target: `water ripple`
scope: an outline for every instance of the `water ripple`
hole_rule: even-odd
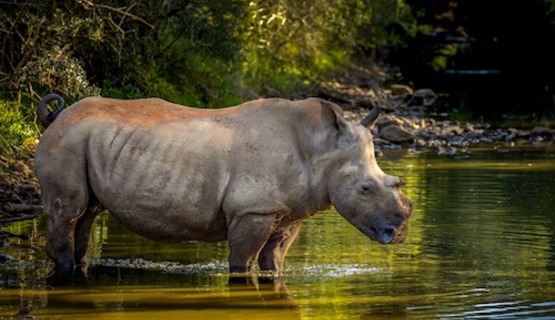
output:
[[[216,261],[201,263],[187,264],[171,261],[153,261],[141,258],[113,259],[110,258],[106,259],[93,259],[90,261],[91,267],[108,267],[130,269],[140,269],[154,271],[162,271],[167,273],[180,274],[211,274],[220,273],[224,270],[228,270],[227,262],[223,261]]]
[[[555,315],[555,301],[548,301],[540,303],[535,303],[531,304],[527,301],[522,301],[517,300],[513,301],[475,304],[472,311],[466,311],[456,314],[449,314],[440,316],[440,318],[455,318],[476,319],[532,319],[536,320],[543,319],[553,319]]]

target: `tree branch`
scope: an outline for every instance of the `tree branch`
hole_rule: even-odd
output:
[[[142,23],[152,29],[154,29],[154,25],[153,25],[140,17],[136,15],[132,14],[125,10],[130,10],[135,4],[123,9],[121,8],[117,8],[110,6],[102,4],[96,4],[91,1],[87,0],[79,0],[77,1],[87,9],[94,8],[110,10],[111,11],[116,12],[121,15],[126,16],[132,19],[132,20],[136,20]]]

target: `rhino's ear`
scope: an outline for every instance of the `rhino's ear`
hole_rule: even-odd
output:
[[[320,100],[322,107],[322,118],[323,122],[328,124],[337,131],[337,140],[339,147],[343,147],[347,146],[351,144],[356,140],[354,137],[348,122],[344,117],[342,109],[338,105],[324,100]]]

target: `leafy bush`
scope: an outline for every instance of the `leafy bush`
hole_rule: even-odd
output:
[[[36,122],[29,115],[35,113],[31,113],[20,105],[14,102],[6,101],[0,101],[0,125],[0,151],[5,154],[19,158],[31,155],[34,150],[39,133],[38,127],[34,123]]]
[[[43,51],[32,57],[28,63],[22,68],[16,80],[16,89],[26,85],[42,88],[51,88],[51,90],[59,92],[68,97],[80,97],[100,94],[100,89],[89,83],[81,61],[74,57],[64,54],[64,50],[55,44],[47,50]]]
[[[243,59],[244,82],[246,86],[257,88],[268,86],[287,92],[312,83],[317,83],[336,71],[350,67],[356,62],[355,55],[362,55],[374,59],[376,52],[389,43],[401,41],[400,37],[391,31],[393,24],[405,29],[405,34],[415,34],[416,24],[409,7],[402,1],[378,0],[349,0],[345,1],[327,0],[302,1],[290,0],[283,0],[271,2],[259,0],[249,2],[246,28],[243,33]]]
[[[310,1],[284,0],[272,1],[255,0],[207,1],[153,0],[138,1],[122,0],[50,1],[37,0],[25,2],[0,2],[0,99],[11,100],[23,105],[34,106],[45,93],[55,92],[63,95],[68,104],[85,96],[100,94],[118,98],[132,98],[155,96],[180,104],[209,107],[236,105],[245,97],[251,98],[277,91],[283,96],[304,95],[331,73],[353,64],[354,54],[374,52],[387,42],[400,40],[387,30],[392,23],[409,30],[414,24],[404,0],[318,0]],[[19,129],[10,126],[5,145],[12,145],[17,131],[21,134],[21,143],[32,135],[23,128],[32,128],[35,110],[11,106],[0,115],[6,123],[29,123]]]

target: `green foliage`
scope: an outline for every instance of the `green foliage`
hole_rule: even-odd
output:
[[[362,5],[357,6],[362,8],[360,15],[363,19],[360,19],[359,25],[356,30],[359,30],[359,36],[356,40],[355,46],[361,46],[372,51],[374,53],[381,48],[392,45],[403,45],[407,36],[414,37],[420,29],[411,8],[404,1],[398,0],[394,1],[388,0],[375,0],[371,1],[361,1]]]
[[[34,123],[34,119],[30,119],[30,114],[35,114],[30,112],[18,104],[10,101],[0,101],[0,150],[4,154],[17,157],[24,157],[31,154],[38,137],[38,130]]]
[[[148,0],[144,1],[118,0],[56,1],[38,0],[31,2],[0,2],[0,97],[33,108],[22,108],[20,121],[32,123],[37,100],[48,92],[62,93],[68,104],[90,94],[121,98],[156,96],[180,104],[209,107],[226,106],[239,103],[243,94],[248,92],[249,98],[277,91],[283,96],[303,95],[335,71],[354,65],[356,56],[373,59],[374,53],[389,43],[400,43],[401,36],[392,31],[391,25],[401,26],[405,34],[411,34],[416,26],[409,7],[401,0],[317,0],[309,2],[292,0],[267,1],[257,0],[206,1],[178,0]],[[2,110],[7,118],[9,112]]]
[[[75,54],[78,47],[82,45],[83,41],[99,42],[99,29],[102,24],[96,19],[80,16],[73,16],[66,10],[54,7],[52,11],[40,10],[48,6],[42,5],[31,7],[4,4],[0,11],[0,21],[1,29],[5,31],[1,33],[3,55],[1,56],[0,81],[13,92],[25,92],[31,94],[48,90],[58,91],[68,97],[75,97],[100,93],[98,88],[90,84],[83,66],[83,60]]]
[[[544,0],[546,4],[547,4],[549,8],[549,12],[552,16],[553,18],[554,23],[555,21],[555,14],[554,16],[555,10],[555,0]]]
[[[22,92],[35,99],[50,91],[62,93],[69,101],[90,95],[112,93],[119,97],[159,96],[163,98],[177,98],[177,102],[185,101],[197,104],[207,104],[220,102],[222,96],[228,97],[231,80],[223,79],[235,63],[235,58],[240,45],[235,26],[240,20],[241,1],[234,1],[230,4],[214,0],[201,3],[185,1],[169,1],[151,0],[138,3],[124,0],[104,1],[97,3],[90,1],[61,1],[55,2],[40,0],[32,4],[0,4],[0,45],[2,49],[0,68],[0,83],[8,89],[9,97],[19,97]],[[225,93],[219,93],[220,87],[226,87]]]
[[[283,0],[271,2],[259,0],[249,2],[247,20],[248,24],[243,33],[243,67],[245,84],[250,87],[259,88],[269,86],[286,91],[322,80],[332,72],[352,66],[355,53],[369,53],[370,57],[383,46],[389,43],[402,41],[400,36],[391,31],[390,25],[399,25],[408,33],[412,33],[415,25],[408,7],[401,1],[377,0],[327,0],[305,1]]]
[[[0,67],[0,80],[16,98],[22,93],[35,99],[50,91],[60,92],[71,101],[85,96],[100,94],[123,98],[158,96],[178,103],[209,106],[227,104],[238,100],[239,89],[253,89],[257,91],[267,86],[287,92],[321,80],[329,73],[353,64],[353,53],[374,52],[386,44],[401,42],[401,37],[390,30],[390,25],[400,25],[408,34],[415,26],[410,9],[402,0],[320,0],[309,2],[286,0],[271,2],[258,0],[208,1],[149,0],[138,3],[127,0],[87,1],[56,1],[37,0],[32,4],[1,4],[0,9],[0,38],[3,48]]]
[[[232,77],[240,42],[236,35],[236,25],[242,20],[232,17],[240,17],[240,1],[230,3],[212,0],[201,3],[177,1],[159,1],[153,0],[143,2],[133,9],[144,19],[152,24],[152,28],[145,25],[137,25],[138,30],[128,35],[132,49],[127,46],[107,64],[101,84],[104,92],[117,92],[117,97],[158,96],[178,103],[200,106],[206,106],[225,103],[230,100],[230,89],[234,82]]]
[[[90,84],[88,80],[84,69],[80,60],[74,57],[65,54],[63,49],[57,45],[53,45],[46,50],[39,52],[22,68],[14,84],[17,89],[25,89],[26,85],[32,89],[37,87],[42,88],[52,88],[52,90],[60,92],[67,97],[80,97],[92,95],[98,95],[101,91],[95,86]]]
[[[432,59],[430,64],[433,70],[437,72],[444,70],[448,67],[449,59],[450,57],[454,57],[460,50],[459,46],[455,44],[447,44],[437,49],[436,54]]]

